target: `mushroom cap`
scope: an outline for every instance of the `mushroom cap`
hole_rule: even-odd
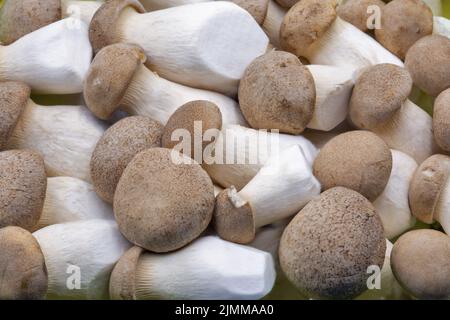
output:
[[[166,252],[179,249],[198,237],[208,226],[212,217],[215,201],[213,183],[205,171],[191,159],[173,150],[161,148],[154,148],[143,151],[135,156],[124,171],[116,190],[114,200],[114,209],[116,220],[123,235],[131,242],[150,251],[157,252]],[[174,160],[174,156],[181,159]]]
[[[62,18],[61,4],[61,0],[5,0],[2,6],[0,6],[0,43],[7,46],[23,36],[43,27],[59,20]]]
[[[256,232],[255,220],[253,210],[248,202],[237,204],[234,199],[237,195],[237,190],[233,187],[220,192],[216,199],[216,204],[213,222],[215,230],[220,237],[225,240],[236,243],[247,244],[254,240]]]
[[[369,31],[367,24],[369,18],[371,14],[367,12],[369,6],[377,6],[381,8],[386,5],[383,1],[379,0],[347,0],[340,4],[337,9],[337,12],[340,18],[350,23],[362,31],[365,32]]]
[[[110,281],[109,291],[111,300],[136,300],[136,270],[139,259],[144,250],[138,246],[134,246],[127,251],[120,259],[115,266],[111,274]]]
[[[319,180],[322,185],[322,189],[325,190],[338,186],[345,187],[356,191],[360,193],[371,201],[375,200],[383,191],[389,179],[392,167],[392,155],[389,148],[383,140],[373,133],[366,131],[351,131],[337,136],[330,140],[322,149],[315,160],[313,167],[314,176]]]
[[[382,223],[372,204],[360,194],[352,190],[341,187],[337,187],[322,193],[320,197],[309,202],[291,222],[285,230],[281,239],[279,253],[281,268],[291,282],[302,292],[309,296],[331,298],[349,298],[354,297],[366,290],[367,270],[369,266],[376,265],[381,268],[385,260],[386,243]]]
[[[450,89],[447,89],[440,94],[435,101],[433,115],[433,130],[435,139],[438,145],[444,150],[448,152],[450,151]]]
[[[433,34],[433,13],[429,6],[425,4],[422,0],[394,0],[382,7],[381,24],[381,28],[376,28],[375,33],[376,39],[386,48],[400,58],[404,59],[408,51],[415,42],[425,36]]]
[[[281,6],[285,8],[290,8],[296,4],[296,3],[300,1],[298,0],[276,0],[277,3]]]
[[[2,111],[0,114],[0,150],[5,149],[8,141],[16,126],[19,119],[27,104],[28,103],[31,91],[30,87],[21,82],[0,82],[0,110]]]
[[[11,226],[17,226],[29,230],[36,226],[40,218],[44,203],[46,191],[47,180],[43,158],[38,154],[32,151],[26,150],[11,150],[0,153],[0,184],[0,227]]]
[[[47,272],[45,264],[44,256],[37,241],[31,233],[19,227],[10,226],[0,229],[0,299],[15,300],[32,300],[43,299],[47,290]]]
[[[434,212],[438,203],[440,195],[450,174],[450,157],[438,154],[430,157],[423,162],[416,171],[410,184],[409,195],[409,201],[412,213],[415,217],[424,222],[430,224],[434,222]]]
[[[222,115],[220,109],[213,103],[208,101],[200,100],[186,103],[175,111],[169,119],[164,129],[164,132],[162,138],[162,147],[170,149],[185,141],[179,141],[179,137],[176,133],[173,140],[171,135],[178,130],[186,130],[189,134],[191,141],[191,147],[190,151],[183,148],[183,152],[185,155],[194,159],[195,153],[195,142],[199,139],[202,143],[202,156],[205,149],[212,141],[204,141],[204,135],[207,130],[216,129],[218,134],[222,127]],[[184,134],[181,138],[185,139]]]
[[[337,4],[336,0],[301,0],[288,11],[283,20],[280,31],[280,44],[282,49],[293,53],[299,56],[303,56],[307,52],[308,48],[326,32],[337,18],[337,14],[336,10]]]
[[[415,85],[430,95],[437,96],[443,91],[450,88],[450,40],[446,37],[438,35],[430,35],[419,40],[411,47],[406,56],[405,65],[412,77]]]
[[[112,204],[116,187],[123,172],[128,164],[137,153],[150,148],[161,147],[161,139],[164,128],[162,124],[147,117],[141,116],[131,116],[123,119],[109,128],[98,142],[93,152],[90,164],[92,181],[98,196],[108,202]]]
[[[108,0],[95,13],[91,21],[89,29],[89,37],[94,53],[98,53],[103,48],[109,45],[119,42],[117,34],[117,22],[123,10],[129,7],[133,8],[139,13],[145,13],[146,11],[142,5],[138,0]]]
[[[108,120],[111,116],[119,106],[138,68],[146,61],[146,57],[142,49],[134,45],[122,44],[116,44],[104,48],[96,55],[89,69],[84,85],[84,98],[88,107],[98,118]]]
[[[399,110],[412,91],[413,81],[408,71],[401,67],[391,64],[380,64],[368,68],[363,72],[357,80],[350,100],[349,113],[352,123],[360,129],[371,129],[390,120],[395,112]]]
[[[450,237],[443,233],[438,231],[426,229],[421,229],[408,232],[403,235],[395,242],[391,256],[391,264],[392,270],[396,278],[405,290],[415,297],[421,299],[446,299],[450,298]]]
[[[232,0],[230,1],[238,5],[249,12],[254,18],[257,22],[258,24],[262,25],[266,17],[266,16],[268,9],[269,0]]]
[[[300,61],[297,57],[289,53],[280,51],[272,51],[254,60],[246,70],[239,87],[239,103],[245,118],[253,128],[262,129],[278,129],[282,132],[294,134],[301,134],[312,119],[314,112],[316,94],[314,78],[311,73]]]

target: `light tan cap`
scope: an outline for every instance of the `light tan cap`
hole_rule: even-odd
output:
[[[409,201],[412,213],[415,217],[424,222],[430,224],[434,222],[434,212],[440,196],[450,174],[450,157],[443,155],[433,155],[424,161],[417,169],[410,184],[409,195]]]
[[[97,194],[106,201],[112,204],[116,187],[123,172],[128,164],[137,153],[150,148],[161,147],[161,139],[164,128],[162,124],[147,117],[141,116],[131,116],[123,119],[109,128],[98,142],[92,156],[90,164],[91,176]]]
[[[200,165],[176,151],[162,148],[153,148],[143,151],[135,156],[124,171],[116,189],[114,200],[114,213],[121,232],[132,243],[153,252],[168,252],[181,248],[200,236],[210,223],[215,205],[214,188],[210,178]]]
[[[84,85],[84,98],[89,109],[99,118],[105,120],[109,119],[119,106],[138,68],[146,61],[146,57],[142,49],[136,46],[125,44],[116,44],[104,48],[95,57],[89,69]]]
[[[308,203],[290,223],[283,233],[280,244],[279,253],[281,268],[291,282],[302,292],[309,296],[339,299],[355,297],[367,289],[366,283],[368,278],[367,270],[369,266],[377,266],[382,267],[385,258],[386,244],[382,223],[372,204],[360,194],[352,190],[341,187],[337,187],[324,192],[317,198]]]
[[[446,37],[438,35],[430,35],[419,40],[411,47],[406,56],[405,65],[414,80],[415,85],[430,95],[437,96],[443,91],[450,88],[450,40]]]
[[[119,42],[120,40],[117,35],[117,22],[123,10],[130,6],[139,13],[144,13],[146,12],[141,3],[137,0],[107,0],[96,12],[91,21],[89,31],[89,38],[95,54],[103,48],[109,45]]]
[[[48,282],[44,256],[37,241],[30,232],[18,227],[7,227],[0,230],[0,299],[15,300],[35,300],[44,298],[47,290]]]
[[[298,134],[303,132],[313,117],[316,97],[316,92],[314,78],[308,69],[301,63],[297,57],[287,52],[277,51],[272,51],[255,59],[246,70],[239,87],[239,102],[243,115],[251,126],[256,129],[278,129],[283,133]]]
[[[385,6],[384,2],[380,0],[347,0],[340,4],[337,9],[337,12],[340,18],[350,23],[359,29],[364,32],[369,32],[368,23],[370,18],[373,13],[368,13],[369,6],[375,6],[381,9],[381,8]]]
[[[433,130],[435,139],[438,145],[444,150],[448,152],[450,151],[450,88],[441,93],[435,101],[433,113]]]
[[[365,70],[357,80],[354,87],[350,102],[349,114],[352,122],[355,126],[361,129],[372,129],[390,120],[394,114],[398,111],[411,93],[413,84],[412,78],[407,70],[401,67],[391,64],[379,64]]]
[[[0,43],[7,46],[25,35],[52,23],[58,21],[62,18],[61,5],[61,0],[5,0],[2,6],[0,6]]]
[[[422,229],[408,232],[400,237],[395,243],[391,255],[391,267],[395,277],[406,291],[416,298],[423,299],[441,299],[445,300],[450,298],[450,237],[441,232],[433,230]]]
[[[345,187],[356,191],[360,193],[371,201],[375,200],[383,191],[390,177],[392,166],[392,155],[390,149],[383,140],[373,133],[366,131],[353,131],[341,134],[332,139],[322,148],[314,162],[313,168],[314,174],[322,185],[322,189],[325,190],[338,186]]]
[[[262,25],[266,17],[268,9],[269,0],[232,0],[230,1],[238,5],[249,12],[254,18],[257,22],[258,24]]]
[[[285,8],[290,8],[296,4],[296,3],[300,1],[298,0],[276,0],[277,3],[281,6]]]

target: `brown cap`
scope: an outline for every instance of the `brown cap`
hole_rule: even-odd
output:
[[[403,60],[411,46],[418,40],[425,36],[432,34],[433,30],[433,13],[429,6],[425,4],[422,0],[393,0],[387,4],[382,8],[381,23],[381,28],[375,30],[376,39],[386,48]]]
[[[116,187],[123,172],[128,164],[137,153],[150,148],[161,147],[161,139],[164,128],[162,124],[147,117],[139,116],[131,116],[123,119],[109,128],[98,142],[92,156],[90,165],[93,184],[98,195],[107,202],[112,203]]]
[[[271,51],[253,61],[247,69],[240,83],[239,90],[239,103],[245,118],[254,129],[278,129],[282,132],[294,134],[301,134],[313,117],[315,104],[316,94],[314,78],[308,69],[301,63],[297,57],[289,53],[280,51]]]
[[[29,100],[31,89],[25,83],[17,82],[0,82],[0,150],[3,150],[6,146],[9,139],[19,119]]]
[[[442,191],[450,174],[450,157],[443,155],[433,155],[423,162],[416,171],[410,184],[409,195],[409,201],[412,213],[415,217],[424,222],[430,224],[434,222],[434,213]]]
[[[441,93],[435,101],[433,115],[433,126],[434,136],[437,143],[442,149],[448,152],[450,151],[450,88]]]
[[[136,272],[137,264],[141,255],[144,251],[143,249],[137,246],[134,246],[127,251],[120,259],[115,266],[111,274],[110,281],[109,291],[111,300],[136,300]]]
[[[234,200],[237,195],[237,191],[233,186],[229,189],[226,189],[219,193],[216,199],[216,205],[213,222],[215,230],[220,237],[225,240],[236,243],[247,244],[254,240],[256,231],[254,216],[253,211],[249,203],[247,202],[237,203],[242,200]]]
[[[407,291],[413,296],[420,299],[450,299],[450,237],[443,233],[433,230],[422,229],[408,232],[400,237],[395,243],[391,255],[391,266],[395,277],[406,291]]]
[[[104,48],[95,57],[89,69],[84,86],[84,98],[88,107],[98,118],[106,120],[109,119],[119,106],[125,93],[133,79],[134,76],[139,67],[146,61],[146,57],[142,49],[136,46],[125,44],[116,44]]]
[[[406,56],[405,65],[414,80],[415,85],[430,95],[437,96],[443,91],[450,88],[450,40],[446,37],[438,35],[433,35],[422,38],[411,47]]]
[[[372,129],[386,122],[391,119],[395,112],[399,110],[410,94],[412,90],[413,82],[409,73],[405,68],[390,64],[379,64],[365,70],[357,80],[351,97],[349,114],[352,122],[355,126],[361,129]]]
[[[230,1],[238,5],[249,12],[254,18],[257,22],[258,24],[262,25],[266,17],[268,9],[269,0],[232,0]]]
[[[2,7],[0,5],[0,43],[4,45],[8,45],[25,35],[52,23],[58,21],[62,18],[61,5],[61,0],[5,0]]]
[[[286,14],[282,23],[280,33],[280,42],[282,49],[293,53],[299,56],[304,56],[310,46],[323,35],[337,18],[336,8],[337,4],[336,0],[302,0],[293,6]]]
[[[37,241],[30,232],[18,227],[7,227],[0,230],[0,299],[15,300],[35,300],[44,298],[47,290],[47,272],[45,264],[44,256]]]
[[[369,31],[367,23],[371,15],[368,11],[369,6],[376,6],[380,8],[386,5],[383,1],[379,0],[347,0],[338,6],[337,11],[339,17],[346,21],[350,23],[362,31],[365,32]]]
[[[114,211],[117,222],[122,233],[129,241],[148,250],[155,252],[166,252],[178,249],[186,245],[198,237],[208,226],[212,217],[215,201],[213,184],[206,172],[189,158],[173,150],[158,148],[153,148],[143,151],[135,156],[124,171],[117,187],[114,199]],[[178,163],[183,161],[187,163]]]
[[[390,149],[383,140],[373,133],[366,131],[353,131],[341,134],[330,140],[322,149],[315,160],[313,167],[314,174],[322,185],[323,191],[338,186],[347,187],[360,193],[371,201],[375,200],[383,191],[390,177],[392,166],[392,155]]]
[[[90,24],[89,33],[89,38],[92,46],[95,53],[99,52],[104,47],[119,42],[117,31],[117,21],[125,8],[130,7],[140,13],[144,13],[146,12],[144,8],[138,0],[108,0],[95,13]]]
[[[335,298],[339,299],[355,297],[367,289],[366,283],[368,278],[367,268],[374,265],[382,267],[385,258],[386,244],[382,223],[372,204],[365,198],[357,192],[341,187],[337,187],[324,192],[320,197],[309,202],[291,222],[285,230],[281,239],[279,253],[281,268],[288,278],[301,292],[313,297]]]
[[[46,175],[44,162],[41,156],[34,152],[26,150],[14,150],[10,151],[5,151],[0,153],[0,168],[2,168],[0,175],[0,227],[11,226],[18,226],[30,230],[35,227],[39,220],[41,215],[45,199],[47,179]]]
[[[290,8],[296,4],[296,3],[300,1],[298,0],[276,0],[277,3],[281,6],[285,8]]]

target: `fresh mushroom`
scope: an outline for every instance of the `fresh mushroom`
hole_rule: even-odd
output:
[[[268,44],[268,38],[256,22],[247,11],[232,3],[223,1],[206,2],[160,10],[147,13],[137,0],[113,0],[106,3],[97,11],[90,25],[90,37],[95,53],[106,45],[118,42],[131,43],[141,46],[149,59],[148,65],[164,78],[186,85],[216,91],[226,94],[235,95],[237,91],[238,83],[248,65],[258,56],[266,51]]]
[[[448,152],[450,151],[450,89],[447,89],[440,94],[435,101],[433,112],[433,130],[435,139],[440,148]]]
[[[113,300],[186,299],[202,300],[219,299],[261,299],[270,292],[274,284],[276,275],[273,260],[270,254],[256,249],[224,241],[217,237],[209,236],[197,240],[188,246],[175,252],[166,254],[156,254],[144,251],[138,247],[132,248],[124,254],[115,267],[111,277],[110,286],[110,295]]]
[[[2,124],[0,149],[6,148],[11,149],[27,149],[34,150],[40,153],[44,159],[48,176],[73,176],[90,182],[90,158],[96,143],[102,135],[106,126],[98,120],[84,106],[41,106],[34,103],[29,97],[30,89],[27,85],[17,82],[2,82],[0,86],[0,105]]]
[[[380,10],[385,6],[384,2],[380,0],[346,0],[341,2],[337,8],[337,12],[340,18],[350,23],[356,27],[363,32],[368,32],[374,29],[370,23],[372,23],[371,17],[373,14],[371,7],[375,7]]]
[[[218,195],[214,216],[214,227],[221,238],[233,242],[245,244],[254,240],[257,228],[279,221],[295,214],[312,199],[320,193],[320,185],[316,178],[312,175],[312,171],[299,146],[295,145],[271,157],[252,180],[239,192],[233,187],[225,190]]]
[[[207,100],[216,104],[220,109],[223,116],[224,122],[234,124],[246,124],[235,100],[215,92],[187,87],[161,78],[141,64],[146,60],[143,50],[137,47],[125,44],[116,44],[104,48],[96,56],[90,68],[85,82],[84,95],[87,105],[96,116],[102,119],[108,119],[119,106],[131,114],[147,116],[166,125],[170,116],[183,104],[196,100]]]
[[[450,237],[438,231],[422,229],[411,231],[401,236],[395,243],[392,251],[391,260],[391,264],[394,274],[405,290],[406,290],[414,297],[421,299],[439,299],[446,300],[450,298]]]

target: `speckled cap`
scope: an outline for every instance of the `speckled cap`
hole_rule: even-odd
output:
[[[392,168],[392,155],[390,149],[383,140],[373,133],[366,131],[353,131],[341,134],[330,140],[320,151],[314,162],[313,168],[314,176],[319,180],[322,185],[322,189],[325,190],[338,186],[345,187],[356,191],[360,193],[371,201],[375,200],[383,191],[389,179]]]
[[[44,256],[37,241],[30,232],[18,227],[7,227],[0,230],[0,299],[13,300],[36,300],[44,298],[47,290],[47,272],[45,264]]]
[[[249,12],[254,18],[257,22],[258,24],[262,25],[266,17],[268,9],[269,0],[232,0],[230,1],[238,5]]]
[[[338,6],[337,11],[340,18],[350,23],[365,33],[369,31],[367,24],[368,20],[372,14],[367,13],[369,6],[376,6],[380,8],[384,7],[385,3],[380,0],[347,0]]]
[[[84,98],[89,109],[99,118],[105,120],[109,119],[119,106],[138,68],[146,61],[146,57],[142,49],[136,46],[125,44],[116,44],[104,48],[96,55],[89,69],[84,85]]]
[[[200,165],[176,151],[162,148],[153,148],[143,151],[134,157],[125,170],[117,186],[114,199],[114,213],[121,232],[132,243],[153,252],[168,252],[181,248],[200,236],[210,223],[215,205],[214,188],[210,178]]]
[[[391,64],[380,64],[369,68],[363,72],[356,82],[351,96],[349,113],[352,123],[357,127],[361,129],[372,129],[390,120],[395,113],[399,110],[412,91],[413,81],[408,71],[401,67]]]
[[[298,134],[302,133],[313,117],[316,98],[316,92],[314,78],[308,69],[300,61],[296,56],[287,52],[277,51],[271,51],[255,59],[246,70],[239,86],[239,102],[243,115],[251,126],[256,129],[277,129],[285,133]]]
[[[47,180],[43,158],[38,154],[32,151],[26,150],[13,150],[9,151],[0,152],[0,185],[0,227],[13,226],[18,226],[30,230],[35,227],[39,220],[41,215],[45,199]]]
[[[146,12],[144,8],[138,0],[108,0],[97,10],[92,19],[89,30],[89,38],[95,54],[103,48],[107,46],[118,42],[119,40],[117,36],[117,21],[125,8],[130,7],[137,11],[139,13],[144,13]]]
[[[410,184],[409,195],[409,201],[412,213],[415,217],[424,222],[429,224],[434,222],[434,213],[442,191],[445,186],[446,182],[450,175],[450,157],[443,155],[433,155],[423,162],[416,171]]]
[[[5,148],[10,137],[17,124],[17,123],[29,100],[31,89],[25,83],[17,82],[0,82],[0,151]]]
[[[281,6],[285,8],[290,8],[298,2],[300,1],[298,0],[276,0],[277,3]]]
[[[61,5],[61,0],[4,0],[3,6],[0,6],[0,43],[7,46],[25,35],[52,23],[58,21],[62,18]]]
[[[418,299],[441,299],[446,300],[450,298],[450,237],[443,233],[433,230],[422,229],[408,232],[400,237],[395,243],[391,255],[391,267],[395,277],[406,291]]]
[[[127,251],[120,259],[115,266],[111,274],[110,281],[109,291],[111,300],[137,300],[136,295],[136,270],[139,259],[144,250],[138,246],[134,246]]]
[[[351,298],[356,296],[367,290],[366,282],[368,278],[367,268],[374,265],[382,267],[385,258],[386,244],[382,223],[372,204],[360,194],[352,190],[340,186],[323,192],[320,197],[309,202],[291,222],[283,233],[280,244],[279,253],[281,268],[291,282],[303,293],[310,297],[319,297],[336,299]]]
[[[98,142],[92,156],[90,164],[92,181],[98,195],[107,202],[112,203],[116,187],[123,172],[128,164],[137,153],[150,148],[161,147],[161,139],[164,128],[162,124],[150,118],[142,116],[131,116],[123,119],[109,128]]]
[[[438,145],[445,151],[450,152],[450,89],[447,89],[440,94],[435,101],[433,112],[433,130],[435,139]]]

